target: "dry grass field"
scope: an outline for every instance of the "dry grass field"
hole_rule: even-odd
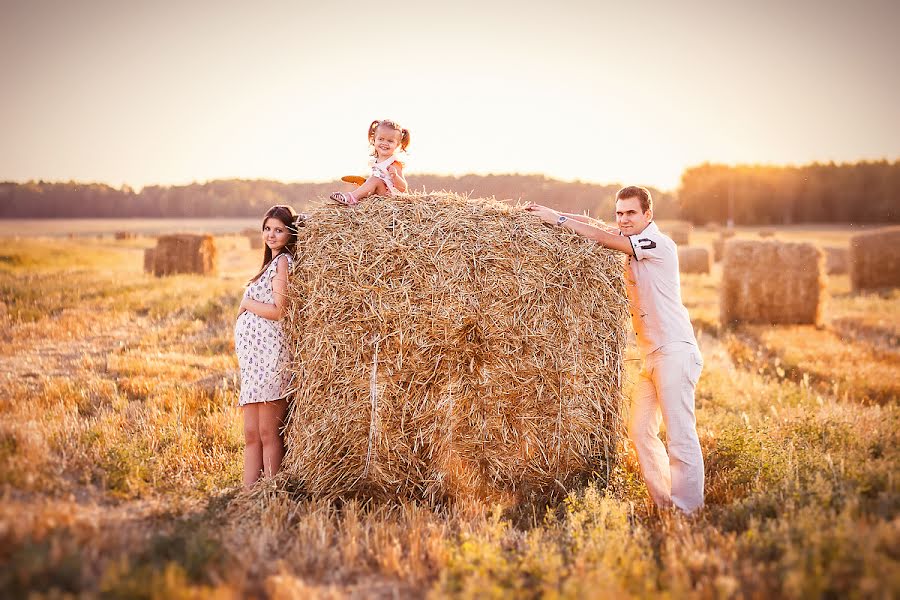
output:
[[[142,255],[152,238],[104,239],[0,238],[0,597],[206,598],[337,598],[341,597],[582,598],[658,597],[679,598],[890,598],[900,596],[900,422],[897,400],[900,389],[900,290],[852,295],[847,276],[831,277],[824,327],[746,327],[726,332],[718,324],[719,263],[710,275],[682,275],[685,296],[707,362],[697,393],[698,427],[706,461],[707,507],[693,518],[652,510],[632,452],[624,446],[609,488],[578,487],[559,505],[529,505],[506,511],[473,501],[441,506],[313,502],[281,480],[261,482],[251,494],[240,493],[242,440],[231,332],[244,281],[258,265],[259,256],[241,236],[217,236],[221,262],[217,278],[181,275],[158,279],[142,274]],[[775,233],[777,238],[845,244],[850,231],[795,228]],[[629,394],[639,366],[633,350],[628,363]],[[691,241],[708,245],[713,234],[699,230]]]

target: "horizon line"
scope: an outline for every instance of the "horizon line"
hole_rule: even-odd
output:
[[[340,177],[320,179],[292,180],[262,177],[222,176],[203,180],[195,179],[188,181],[153,182],[140,185],[133,185],[124,181],[117,186],[106,181],[70,179],[30,179],[24,180],[2,179],[0,185],[5,184],[25,185],[35,183],[89,185],[103,185],[120,191],[127,187],[136,193],[141,193],[146,187],[187,187],[193,185],[207,185],[211,183],[227,181],[271,182],[289,185],[296,184],[309,184],[314,185],[340,182]],[[794,163],[754,163],[705,161],[686,167],[681,174],[690,169],[706,166],[734,168],[801,168],[826,165],[841,166],[850,166],[885,163],[889,165],[900,165],[900,157],[891,158],[883,157],[878,159],[863,159],[852,161],[816,160],[800,164]],[[577,178],[572,179],[557,177],[541,172],[484,172],[470,171],[463,173],[451,173],[427,172],[414,175],[424,177],[448,177],[461,178],[469,176],[488,177],[542,177],[549,180],[565,183],[577,183],[609,187],[627,185],[620,182],[604,182],[596,180]],[[674,187],[666,188],[648,183],[638,183],[662,193],[676,193],[680,183]]]

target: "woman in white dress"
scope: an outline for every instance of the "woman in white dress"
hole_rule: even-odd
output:
[[[243,483],[245,488],[252,486],[262,475],[271,476],[279,471],[284,453],[284,446],[281,434],[287,410],[286,393],[290,384],[290,376],[288,372],[288,350],[281,320],[285,311],[285,295],[297,237],[297,227],[302,225],[302,217],[290,206],[278,205],[268,210],[263,218],[262,233],[265,247],[261,269],[249,282],[240,305],[235,331],[235,346],[240,367],[241,383],[239,402],[243,413],[245,446]]]

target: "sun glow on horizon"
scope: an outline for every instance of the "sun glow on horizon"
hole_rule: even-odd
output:
[[[393,25],[372,26],[371,15],[349,3],[300,7],[286,2],[269,12],[251,6],[196,3],[182,7],[146,5],[129,9],[105,0],[78,7],[63,2],[6,8],[0,29],[0,67],[10,83],[0,102],[0,179],[97,181],[134,187],[233,178],[323,182],[366,168],[365,127],[375,118],[395,118],[413,132],[408,174],[539,173],[557,179],[607,183],[639,182],[673,190],[686,167],[706,162],[796,164],[900,157],[900,128],[894,111],[900,83],[889,57],[900,53],[896,36],[878,33],[890,19],[876,11],[839,6],[820,7],[816,28],[810,26],[804,2],[781,8],[776,18],[762,6],[755,11],[657,3],[651,9],[571,2],[551,15],[506,0],[490,4],[466,2],[439,10],[418,4],[396,4]],[[343,32],[370,31],[369,35],[333,35],[336,24]],[[900,16],[900,10],[889,3],[877,8]]]

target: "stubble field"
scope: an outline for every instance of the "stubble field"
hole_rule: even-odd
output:
[[[654,510],[649,502],[633,454],[626,446],[608,489],[574,488],[562,504],[504,510],[475,501],[437,509],[419,505],[323,504],[272,481],[262,482],[252,494],[240,494],[242,441],[232,329],[244,282],[261,259],[242,236],[218,236],[222,261],[218,277],[179,276],[157,279],[142,274],[142,249],[153,244],[149,236],[122,241],[88,238],[0,238],[0,593],[4,597],[83,595],[90,597],[618,597],[768,598],[773,597],[896,597],[900,592],[900,421],[896,405],[900,386],[900,290],[866,294],[851,294],[847,275],[830,277],[825,327],[747,327],[727,332],[718,325],[718,265],[711,275],[682,275],[683,291],[707,363],[697,391],[698,428],[706,462],[707,508],[693,519]],[[848,230],[793,229],[777,232],[782,239],[813,239],[829,245],[847,244]],[[636,379],[638,360],[628,360],[628,393]],[[708,244],[713,234],[699,232],[695,243]]]

